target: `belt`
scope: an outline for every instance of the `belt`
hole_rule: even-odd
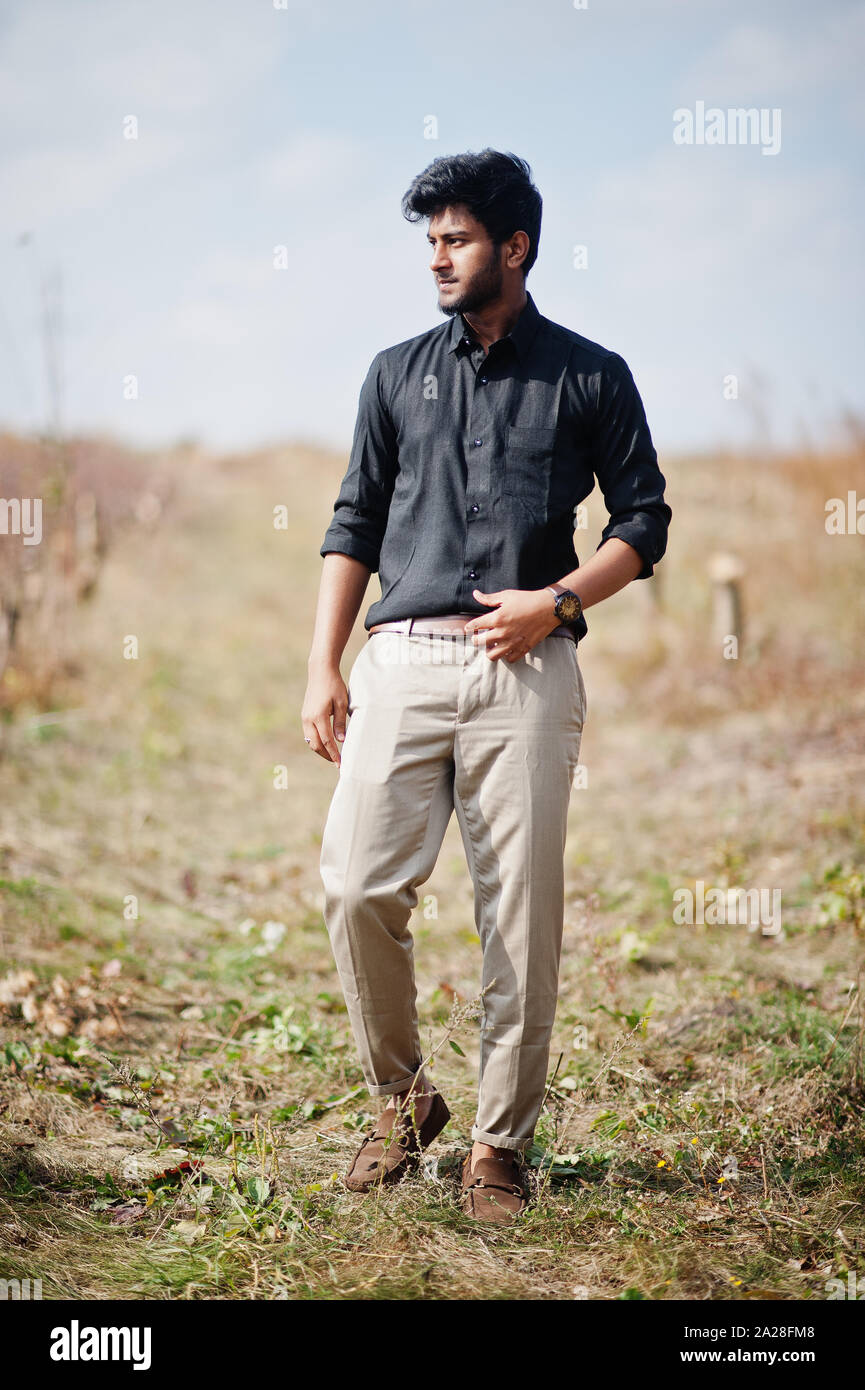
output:
[[[429,617],[408,618],[374,624],[368,631],[368,637],[380,631],[394,631],[416,635],[446,635],[457,636],[464,635],[465,625],[474,618],[481,615],[456,613]],[[576,642],[576,635],[571,627],[561,624],[548,635],[567,637]]]

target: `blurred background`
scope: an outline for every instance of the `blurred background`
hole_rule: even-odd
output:
[[[663,449],[749,442],[820,440],[861,400],[861,338],[852,308],[862,290],[862,183],[856,178],[865,114],[860,76],[865,20],[856,0],[753,0],[710,6],[675,0],[540,1],[530,12],[512,0],[472,0],[451,20],[418,3],[206,0],[79,0],[0,4],[2,63],[0,420],[13,429],[111,430],[138,444],[191,438],[220,449],[302,437],[343,447],[350,436],[359,380],[374,352],[436,324],[436,308],[423,228],[402,221],[398,200],[415,174],[439,154],[493,145],[528,159],[545,201],[540,257],[529,282],[541,311],[632,359]],[[697,104],[781,112],[772,154],[760,146],[673,144],[674,112]],[[739,376],[739,402],[726,401],[720,385],[727,374]],[[138,378],[136,400],[122,389],[127,374]],[[45,317],[53,340],[46,370]]]
[[[355,1146],[364,1094],[322,920],[318,849],[336,770],[304,747],[300,718],[325,531],[348,455],[359,388],[374,353],[440,322],[423,229],[402,220],[399,199],[416,173],[441,154],[493,146],[527,158],[545,202],[539,257],[527,284],[541,313],[622,354],[644,399],[673,511],[668,552],[655,574],[592,611],[580,655],[589,709],[569,835],[562,997],[552,1057],[563,1056],[538,1135],[552,1153],[595,1144],[597,1116],[614,1114],[596,1161],[641,1165],[647,1126],[670,1163],[692,1140],[643,1104],[691,1084],[717,1146],[792,1184],[807,1150],[810,1190],[856,1179],[852,1158],[822,1147],[842,1110],[861,1131],[863,1018],[851,1010],[865,931],[865,412],[861,331],[865,6],[852,0],[734,0],[720,7],[681,0],[472,0],[459,6],[308,0],[0,0],[0,952],[11,973],[0,983],[0,1080],[7,1116],[30,1136],[3,1178],[24,1162],[38,1202],[99,1168],[130,1194],[127,1160],[149,1163],[130,1092],[86,1041],[168,1073],[156,1108],[199,1142],[202,1102],[243,1148],[254,1113],[282,1126],[304,1184],[315,1184]],[[673,1280],[673,1296],[726,1297],[734,1274],[801,1298],[809,1275],[783,1262],[764,1268],[763,1226],[725,1229],[725,1264],[631,1265],[627,1222],[584,1270],[573,1231],[563,1259],[494,1273],[513,1296],[566,1296],[575,1277],[591,1290]],[[453,822],[415,929],[424,1038],[477,989],[479,955],[463,849]],[[671,893],[695,882],[783,890],[782,936],[675,928]],[[775,143],[676,143],[674,113],[752,108],[771,117]],[[477,1042],[472,1028],[435,1063],[458,1126],[470,1131]],[[121,1268],[75,1274],[94,1295],[164,1287],[126,1248]],[[592,554],[607,516],[596,492],[575,540],[580,559]],[[355,1272],[309,1274],[324,1297],[366,1278],[374,1236]],[[688,1243],[692,1212],[653,1217],[670,1250]],[[316,1269],[317,1195],[302,1195],[307,1269]],[[628,1023],[622,1073],[593,1078]],[[723,1093],[733,1085],[751,1130],[729,1130]],[[374,576],[342,666],[347,676],[378,581]],[[42,501],[40,541],[27,544],[25,499]],[[838,1224],[815,1200],[808,1221],[817,1242]],[[69,1227],[73,1263],[99,1225]],[[654,1014],[648,1036],[632,1031],[650,995]],[[588,1051],[575,1051],[574,1028],[588,1026]]]

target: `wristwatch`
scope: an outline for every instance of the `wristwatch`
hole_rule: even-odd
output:
[[[556,583],[546,587],[549,592],[553,593],[556,598],[554,607],[557,618],[565,625],[573,625],[578,621],[582,613],[582,606],[581,601],[577,595],[560,584]]]

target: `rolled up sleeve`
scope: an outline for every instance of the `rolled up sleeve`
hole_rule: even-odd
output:
[[[334,552],[343,553],[359,560],[373,572],[378,570],[380,552],[398,467],[398,453],[395,429],[387,409],[383,354],[379,352],[372,362],[360,392],[358,411],[349,463],[334,505],[334,513],[320,549],[321,556]]]
[[[648,578],[665,553],[671,510],[664,500],[665,479],[660,470],[641,398],[627,364],[618,354],[612,354],[599,375],[593,466],[610,518],[597,549],[612,537],[618,537],[632,546],[644,561],[637,578]]]

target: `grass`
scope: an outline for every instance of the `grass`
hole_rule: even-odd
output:
[[[321,912],[318,846],[335,774],[303,746],[299,718],[318,572],[316,558],[343,460],[291,450],[198,462],[178,479],[159,527],[118,532],[94,598],[76,617],[76,661],[46,710],[20,703],[1,729],[0,826],[0,1278],[42,1278],[44,1299],[822,1299],[829,1279],[863,1271],[863,958],[865,857],[862,551],[822,533],[821,499],[855,486],[862,459],[779,460],[758,474],[749,460],[695,460],[667,466],[675,522],[655,609],[637,584],[590,616],[591,635],[580,654],[590,705],[582,752],[589,783],[572,796],[560,996],[546,1101],[530,1153],[536,1202],[514,1228],[481,1230],[458,1209],[456,1179],[474,1116],[479,1023],[471,1015],[481,973],[470,882],[455,821],[414,917],[422,1037],[453,1118],[420,1170],[396,1188],[359,1198],[338,1181],[378,1109],[363,1087]],[[774,937],[741,926],[675,925],[672,892],[699,879],[721,887],[761,885],[783,890],[783,931]],[[711,594],[704,563],[722,518],[724,543],[746,557],[747,638],[739,662],[720,661],[705,629]],[[273,530],[272,507],[291,498],[292,530]],[[343,663],[344,673],[364,639],[357,628]],[[127,635],[138,637],[138,659],[122,657]],[[288,768],[286,790],[274,788],[274,767]]]

